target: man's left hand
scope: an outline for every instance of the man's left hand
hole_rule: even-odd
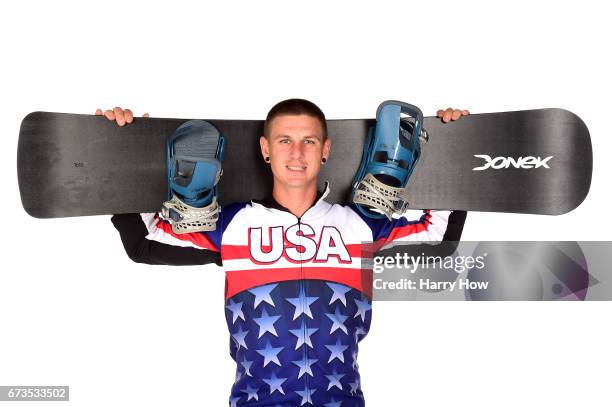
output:
[[[455,109],[449,107],[445,110],[441,109],[437,111],[436,115],[439,119],[440,117],[444,123],[448,123],[450,121],[455,121],[459,119],[464,116],[467,116],[471,113],[467,110]]]

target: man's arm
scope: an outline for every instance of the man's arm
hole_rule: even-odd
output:
[[[444,257],[452,254],[455,250],[460,239],[467,214],[465,211],[456,211],[410,210],[405,212],[403,216],[390,222],[385,219],[383,220],[386,224],[377,230],[376,240],[377,256],[391,256],[405,253],[419,255]]]
[[[111,221],[120,234],[121,239],[128,257],[138,263],[142,263],[158,265],[175,265],[179,266],[190,265],[200,265],[212,263],[222,265],[218,249],[211,242],[210,237],[203,233],[190,233],[181,235],[180,239],[167,230],[156,214],[121,214],[112,216]],[[205,248],[207,242],[209,246]]]
[[[448,241],[459,241],[467,214],[465,211],[421,210],[407,210],[399,216],[394,217],[391,221],[384,219],[373,219],[366,216],[355,210],[370,227],[373,234],[373,240],[379,248],[402,242],[421,242],[426,243]]]

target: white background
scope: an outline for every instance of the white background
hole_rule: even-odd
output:
[[[406,2],[310,1],[233,1],[208,5],[171,2],[131,4],[122,1],[74,2],[12,1],[0,11],[1,70],[0,85],[3,192],[2,264],[0,274],[0,385],[70,385],[71,406],[224,406],[234,377],[223,313],[223,272],[213,267],[174,268],[135,265],[126,256],[108,217],[38,220],[30,217],[21,209],[16,174],[16,152],[19,124],[27,113],[38,110],[92,114],[96,107],[129,106],[139,115],[146,111],[157,117],[261,119],[275,102],[288,97],[305,97],[318,103],[330,119],[371,117],[382,99],[400,99],[419,105],[428,116],[441,107],[453,106],[484,112],[561,106],[580,115],[590,128],[594,151],[594,172],[590,195],[577,210],[559,217],[469,213],[463,240],[610,240],[609,174],[612,169],[610,137],[610,9],[598,2],[528,2],[514,1],[481,3],[437,1],[427,5]],[[376,303],[372,329],[360,352],[363,389],[369,406],[398,405],[439,406],[610,405],[609,375],[611,363],[610,303],[409,303]]]

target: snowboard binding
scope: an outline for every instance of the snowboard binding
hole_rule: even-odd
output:
[[[172,135],[167,138],[168,200],[163,203],[162,216],[171,223],[173,231],[178,234],[192,232],[215,230],[220,210],[217,200],[217,185],[222,173],[221,162],[223,158],[224,144],[224,138],[216,128],[208,122],[201,120],[190,120],[178,127]]]
[[[407,209],[408,203],[404,194],[404,189],[420,156],[420,142],[429,140],[426,130],[422,128],[423,120],[423,115],[418,107],[403,102],[390,100],[384,102],[378,107],[376,117],[376,127],[369,129],[359,169],[353,181],[353,188],[352,199],[359,211],[370,218],[381,219],[385,217],[391,220],[394,213],[402,213]],[[402,113],[409,116],[405,118],[401,116]]]

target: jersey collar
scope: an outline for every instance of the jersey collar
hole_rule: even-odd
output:
[[[330,205],[324,200],[330,192],[329,182],[325,181],[323,192],[317,190],[317,195],[314,204],[302,215],[301,219],[307,219],[326,211]],[[287,208],[278,203],[271,193],[263,199],[259,200],[252,200],[251,202],[262,206],[266,208],[286,212],[294,216]]]

